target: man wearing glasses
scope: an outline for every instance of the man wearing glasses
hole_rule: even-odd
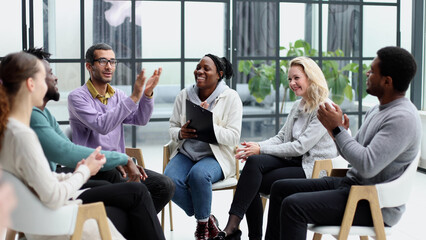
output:
[[[117,66],[118,62],[115,58],[115,53],[109,45],[102,43],[91,46],[86,53],[86,67],[90,74],[90,78],[84,85],[70,93],[68,97],[68,105],[70,125],[72,132],[72,141],[77,144],[90,147],[102,146],[102,150],[125,152],[123,124],[146,125],[151,117],[154,104],[153,97],[153,90],[158,83],[162,69],[155,70],[152,76],[146,81],[144,68],[139,74],[135,82],[133,92],[129,98],[124,92],[111,86],[110,84]],[[151,194],[157,213],[169,202],[174,192],[174,184],[168,177],[138,166],[139,172],[135,172],[130,169],[121,166],[116,169],[100,172],[91,179],[98,180],[106,180],[113,183],[131,180],[135,180],[135,174],[147,187]]]

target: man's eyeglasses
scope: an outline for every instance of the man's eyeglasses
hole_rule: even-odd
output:
[[[118,60],[114,59],[109,60],[104,58],[98,58],[100,59],[95,59],[92,61],[96,61],[98,62],[100,66],[106,66],[108,62],[110,63],[112,67],[114,67],[118,64]]]

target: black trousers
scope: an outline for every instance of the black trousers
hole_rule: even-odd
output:
[[[173,181],[168,177],[164,175],[148,169],[144,169],[148,177],[145,181],[141,181],[142,184],[146,186],[152,198],[156,212],[159,213],[164,207],[172,198],[175,190],[175,185]],[[120,172],[116,168],[108,171],[100,171],[94,176],[89,179],[92,180],[97,180],[106,181],[112,183],[122,183],[127,181],[127,179],[123,178]],[[94,183],[88,182],[89,185]]]
[[[109,218],[120,233],[127,239],[134,239],[165,240],[165,237],[155,211],[151,197],[146,186],[142,184],[132,182],[130,183],[122,183],[112,184],[110,183],[92,188],[85,191],[77,198],[81,199],[84,203],[91,203],[101,201],[104,203],[107,214]]]
[[[145,181],[141,181],[147,188],[151,195],[154,206],[157,213],[159,213],[170,200],[173,196],[175,189],[175,185],[173,181],[168,177],[164,175],[148,169],[144,169],[148,177]],[[91,177],[83,186],[82,188],[91,188],[111,183],[122,183],[127,181],[127,179],[123,178],[120,172],[115,169],[105,171],[99,171],[96,175]],[[57,168],[56,172],[73,172],[74,169],[66,167]]]
[[[310,223],[321,225],[340,225],[342,220],[350,188],[354,183],[347,178],[324,177],[319,179],[289,179],[276,181],[272,186],[271,190],[267,229],[265,239],[268,240],[291,240],[305,240],[307,232],[307,224]],[[367,201],[361,201],[358,205],[354,218],[353,225],[364,226],[373,226],[369,205]]]
[[[249,157],[243,169],[237,185],[236,190],[229,214],[232,214],[242,218],[246,215],[250,238],[256,238],[260,239],[262,236],[263,214],[263,207],[259,192],[269,195],[272,184],[277,180],[289,178],[306,178],[302,167],[300,158],[294,159],[284,159],[268,155],[260,154],[262,155],[254,155]]]

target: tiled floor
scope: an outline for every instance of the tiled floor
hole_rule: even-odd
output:
[[[410,200],[407,205],[407,209],[401,220],[393,229],[392,235],[388,236],[388,240],[422,240],[426,239],[424,231],[426,219],[426,174],[418,172],[417,171],[415,185],[411,194]],[[167,240],[184,240],[193,239],[193,234],[195,230],[196,223],[194,217],[188,217],[180,208],[173,204],[173,217],[174,231],[170,231],[169,216],[169,210],[166,211],[166,218],[165,235]],[[214,192],[213,197],[212,212],[219,220],[221,228],[226,224],[230,204],[232,200],[232,190]],[[162,168],[162,146],[142,146],[145,163],[148,168],[161,172]],[[240,227],[243,232],[242,240],[248,239],[247,234],[247,226],[244,219]],[[324,240],[335,239],[330,236],[323,236]],[[264,229],[266,225],[267,211],[264,216]],[[308,232],[308,239],[312,239],[312,233]],[[351,237],[348,239],[360,239],[356,237]]]

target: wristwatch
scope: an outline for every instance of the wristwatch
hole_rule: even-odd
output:
[[[337,137],[335,136],[338,135],[341,131],[340,126],[335,127],[332,131],[333,137]]]

